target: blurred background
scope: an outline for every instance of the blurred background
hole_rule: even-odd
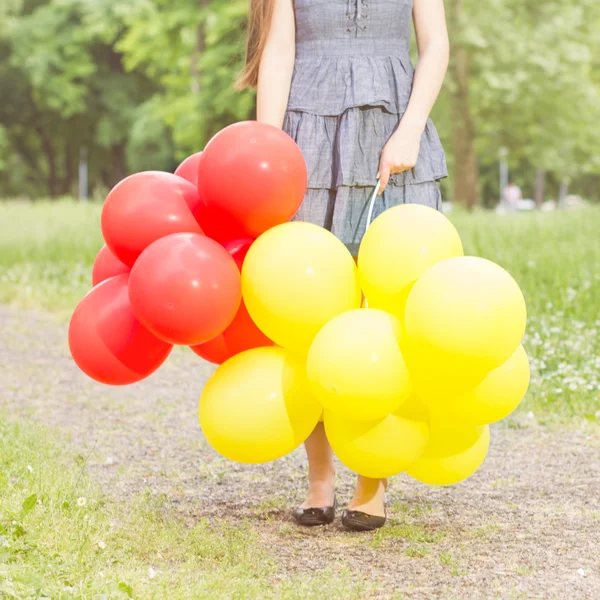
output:
[[[129,173],[146,169],[173,170],[185,156],[202,149],[211,136],[229,123],[254,117],[254,92],[237,93],[232,85],[243,64],[248,0],[1,0],[0,5],[0,198],[103,198],[107,190]],[[451,68],[433,116],[446,148],[451,175],[443,184],[444,197],[456,205],[495,207],[503,197],[523,208],[559,206],[600,199],[600,1],[538,0],[446,0],[452,47]],[[509,179],[520,189],[506,192]]]
[[[196,423],[197,399],[209,367],[187,348],[176,348],[161,373],[141,385],[109,390],[77,375],[67,344],[67,323],[77,304],[92,287],[92,265],[103,244],[100,221],[105,193],[127,174],[147,169],[171,171],[226,124],[254,117],[255,95],[233,91],[233,83],[243,64],[248,0],[0,0],[0,501],[0,598],[318,598],[391,598],[390,592],[413,598],[600,598],[600,555],[598,550],[600,426],[600,17],[600,0],[445,0],[452,45],[451,66],[433,116],[447,152],[451,176],[442,183],[450,219],[460,233],[466,254],[487,258],[506,268],[524,291],[529,319],[523,342],[531,363],[531,387],[521,407],[504,423],[495,427],[491,458],[473,482],[456,489],[423,490],[404,482],[389,491],[390,526],[373,538],[353,541],[334,528],[317,537],[296,532],[285,516],[303,493],[304,472],[295,459],[274,462],[267,470],[239,467],[212,454]],[[340,498],[350,497],[349,472],[345,474]]]

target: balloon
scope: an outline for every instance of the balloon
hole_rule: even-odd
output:
[[[204,206],[200,220],[203,230],[211,237],[221,242],[236,238],[250,237],[255,238],[272,227],[290,220],[298,210],[304,198],[307,182],[307,170],[301,151],[294,141],[279,128],[255,122],[243,122],[229,126],[215,136],[208,144],[199,161],[198,189]]]
[[[92,285],[95,286],[105,280],[118,275],[130,273],[130,268],[119,260],[111,251],[105,243],[99,252],[94,262],[92,270]]]
[[[383,309],[403,319],[406,300],[413,285],[424,272],[435,264],[448,258],[463,256],[463,247],[458,233],[450,221],[438,211],[425,206],[413,204],[406,204],[393,207],[380,215],[370,226],[361,243],[358,259],[359,281],[370,307]]]
[[[254,242],[247,255],[242,272],[242,287],[244,300],[250,316],[262,331],[277,344],[296,351],[306,352],[314,337],[322,326],[337,315],[360,306],[361,296],[357,280],[355,263],[345,246],[330,232],[313,224],[302,222],[291,222],[276,227],[264,234]]]
[[[463,423],[451,418],[443,413],[441,413],[430,407],[429,429],[430,433],[429,442],[424,453],[426,457],[452,456],[464,452],[474,445],[481,436],[484,430],[484,426],[475,426]]]
[[[482,383],[468,392],[456,398],[451,399],[447,406],[448,413],[453,418],[474,425],[481,425],[493,423],[502,420],[514,411],[522,401],[528,389],[530,380],[530,369],[529,360],[522,345],[517,350],[507,362],[489,373]]]
[[[185,179],[197,187],[198,175],[198,166],[202,152],[198,152],[185,159],[176,169],[175,174],[176,175]]]
[[[325,409],[341,417],[358,421],[370,421],[382,418],[399,408],[409,397],[412,391],[409,373],[399,346],[401,331],[400,322],[393,316],[377,309],[357,309],[342,314],[329,321],[317,334],[309,350],[307,362],[307,373],[313,392]]]
[[[199,198],[196,188],[182,178],[169,173],[157,172],[144,172],[129,176],[119,183],[108,195],[102,211],[101,223],[104,239],[111,250],[119,260],[131,267],[145,248],[155,241],[170,234],[184,232],[201,234],[202,231],[194,215],[199,210]]]
[[[198,355],[208,361],[217,364],[221,364],[233,356],[249,349],[273,345],[272,341],[263,334],[252,320],[242,299],[236,316],[229,327],[219,336],[201,345],[192,346],[192,350]],[[254,240],[248,239],[234,241],[224,244],[224,248],[228,251],[241,271],[246,254]]]
[[[129,293],[133,310],[139,320],[157,336],[173,344],[192,345],[206,342],[221,334],[231,323],[239,307],[241,299],[240,274],[234,261],[224,248],[216,242],[202,235],[182,233],[161,238],[149,246],[140,256],[130,274]]]
[[[221,364],[233,356],[250,349],[268,346],[272,346],[273,342],[260,331],[250,317],[243,300],[233,321],[221,335],[201,345],[192,346],[192,350],[198,355],[206,360],[215,364]]]
[[[378,479],[392,476],[402,472],[421,457],[427,444],[429,433],[427,423],[407,419],[395,414],[390,414],[379,420],[358,422],[344,418],[326,410],[324,420],[327,437],[336,456],[351,470],[366,477]]]
[[[450,456],[444,456],[430,457],[424,456],[406,470],[407,474],[423,483],[433,485],[453,485],[468,478],[478,470],[485,460],[490,445],[490,433],[489,426],[485,426],[482,434],[472,447],[461,453]]]
[[[242,266],[246,256],[254,240],[250,238],[242,238],[244,239],[233,240],[223,244],[224,248],[228,251],[236,263],[240,271],[242,270]]]
[[[289,453],[306,440],[315,427],[321,415],[322,408],[311,393],[303,362],[279,347],[254,349],[235,356],[218,368],[205,387],[200,401],[199,414],[202,429],[212,447],[226,458],[248,464],[262,463],[277,459]]]
[[[132,312],[128,295],[128,283],[129,275],[125,274],[103,281],[91,290],[81,301],[74,312],[69,325],[68,340],[72,356],[79,368],[90,377],[98,382],[110,385],[126,385],[142,380],[154,372],[166,359],[171,351],[172,346],[156,337],[139,323]]]
[[[466,391],[481,382],[489,371],[506,362],[519,346],[525,330],[526,320],[526,307],[522,292],[513,278],[501,267],[487,260],[474,257],[457,257],[436,264],[419,278],[409,295],[405,312],[406,339],[403,348],[418,390],[423,396],[446,394],[447,396]],[[432,378],[432,372],[438,375]]]
[[[429,422],[430,417],[428,408],[424,401],[419,398],[414,392],[406,402],[405,402],[393,413],[405,419],[413,421],[418,421]]]

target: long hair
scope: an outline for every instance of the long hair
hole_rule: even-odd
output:
[[[236,88],[240,90],[249,87],[256,87],[258,83],[258,78],[261,58],[266,44],[273,16],[275,0],[250,0],[250,6],[248,26],[248,36],[245,67],[236,83]]]

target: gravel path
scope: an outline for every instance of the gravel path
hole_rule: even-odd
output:
[[[553,431],[537,426],[534,420],[523,419],[529,426],[519,429],[495,428],[489,460],[475,477],[454,488],[429,488],[401,476],[393,480],[389,496],[390,525],[376,535],[346,534],[338,524],[314,530],[297,529],[289,517],[289,508],[301,500],[305,484],[305,458],[301,450],[273,464],[250,467],[233,464],[217,456],[202,436],[196,417],[198,396],[212,369],[190,352],[179,348],[151,380],[126,389],[112,389],[95,384],[79,373],[68,355],[65,324],[49,315],[0,307],[0,362],[2,369],[0,412],[33,419],[68,432],[76,449],[89,456],[90,471],[112,498],[125,498],[148,489],[167,498],[167,509],[193,521],[202,516],[250,521],[281,562],[284,569],[299,572],[326,569],[369,581],[373,598],[463,599],[514,598],[600,599],[600,442],[594,434],[568,429]],[[352,475],[340,467],[339,500],[346,501],[351,496]]]

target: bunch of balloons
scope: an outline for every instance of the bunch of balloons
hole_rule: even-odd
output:
[[[526,324],[526,306],[519,286],[505,270],[488,260],[465,256],[459,235],[449,220],[436,210],[416,205],[403,205],[388,210],[375,220],[361,243],[357,264],[344,245],[325,229],[307,223],[291,222],[267,230],[250,246],[242,270],[242,295],[251,320],[277,346],[253,349],[231,358],[217,370],[204,389],[199,408],[201,425],[212,447],[228,458],[245,463],[265,462],[285,455],[303,442],[322,418],[331,447],[342,462],[358,474],[380,479],[404,472],[427,484],[452,485],[472,475],[484,461],[490,444],[489,424],[505,418],[519,405],[529,386],[529,363],[521,344]]]
[[[130,176],[110,191],[103,208],[101,222],[105,243],[93,266],[93,287],[76,308],[69,327],[69,345],[75,361],[86,374],[104,384],[121,385],[138,382],[158,369],[176,344],[188,346],[201,357],[220,365],[205,387],[198,409],[202,428],[210,444],[225,457],[244,463],[261,463],[282,457],[304,442],[321,419],[336,455],[352,470],[367,477],[382,478],[405,472],[423,482],[442,485],[457,483],[474,473],[484,461],[490,442],[489,425],[509,415],[523,399],[529,384],[529,363],[521,344],[527,316],[523,295],[513,278],[498,265],[480,258],[465,256],[459,235],[448,219],[431,208],[407,204],[387,210],[373,222],[362,242],[357,261],[332,233],[312,224],[291,221],[306,194],[307,172],[300,150],[288,135],[270,126],[247,122],[230,126],[215,136],[203,151],[188,158],[174,173],[146,172]]]
[[[253,322],[242,300],[240,271],[245,254],[255,238],[274,226],[287,221],[297,212],[306,191],[307,173],[301,152],[291,138],[277,128],[252,122],[244,122],[225,128],[210,141],[204,151],[187,158],[174,174],[159,172],[138,173],[123,180],[107,195],[100,222],[106,244],[100,251],[93,266],[92,279],[93,287],[76,308],[69,326],[69,345],[74,360],[87,375],[104,384],[123,385],[140,381],[160,367],[175,345],[191,346],[196,353],[217,364],[246,349],[273,344]]]

